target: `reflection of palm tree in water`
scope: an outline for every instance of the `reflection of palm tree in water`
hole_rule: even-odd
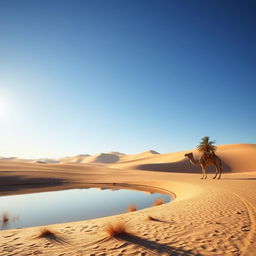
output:
[[[6,228],[7,227],[10,220],[10,215],[9,217],[8,213],[3,213],[1,220],[1,228]]]
[[[0,228],[4,228],[3,229],[7,227],[9,225],[10,221],[13,221],[14,222],[19,219],[19,216],[14,216],[12,217],[8,214],[10,213],[5,212],[5,214],[4,212],[0,218]]]

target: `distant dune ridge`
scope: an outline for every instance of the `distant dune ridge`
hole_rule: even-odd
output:
[[[29,162],[43,164],[108,164],[109,167],[116,168],[121,168],[156,171],[173,172],[195,173],[200,172],[200,168],[197,166],[193,166],[184,155],[186,153],[193,152],[196,160],[199,156],[199,154],[195,148],[191,150],[189,150],[178,152],[161,154],[156,151],[152,150],[145,151],[139,154],[127,155],[123,153],[114,151],[107,153],[102,153],[94,155],[84,154],[80,154],[75,156],[56,159],[45,158],[41,159],[31,160],[21,159],[14,157],[0,157],[0,161]],[[236,172],[241,171],[246,172],[255,171],[256,144],[227,144],[217,146],[217,150],[216,154],[220,156],[223,161],[223,172]],[[210,172],[214,171],[214,167],[210,167]]]
[[[54,159],[46,158],[42,158],[44,159],[40,159],[33,161],[36,163],[48,164],[59,163],[59,161]]]
[[[83,163],[84,159],[86,159],[86,158],[91,156],[88,154],[79,154],[79,155],[71,157],[67,157],[59,159],[59,163]]]
[[[89,160],[85,162],[89,163],[114,163],[119,161],[120,157],[118,155],[109,153],[102,153],[94,156],[92,156],[88,159]]]
[[[108,152],[108,154],[112,154],[120,156],[127,155],[124,153],[118,152],[112,151],[114,152]]]

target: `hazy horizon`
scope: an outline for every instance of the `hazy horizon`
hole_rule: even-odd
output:
[[[57,158],[82,154],[95,154],[103,152],[117,151],[129,154],[134,154],[152,149],[162,153],[175,152],[194,148],[203,136],[210,136],[217,144],[256,143],[255,93],[256,75],[256,35],[255,31],[256,19],[256,1],[186,1],[143,1],[79,1],[51,1],[14,0],[0,1],[0,157],[39,158]]]
[[[166,152],[160,152],[153,149],[150,149],[139,152],[126,153],[126,152],[115,151],[101,152],[97,152],[93,154],[89,154],[85,152],[74,154],[62,155],[54,157],[44,156],[36,157],[32,158],[34,157],[25,156],[21,157],[13,155],[3,156],[5,155],[0,155],[0,158],[18,158],[27,160],[31,160],[50,159],[56,160],[67,157],[84,156],[93,156],[103,154],[108,154],[113,153],[111,154],[120,153],[128,156],[131,155],[135,155],[147,152],[152,150],[158,152],[156,153],[161,154],[176,153],[189,150],[192,150],[196,148],[196,146],[189,148],[185,148],[181,150]],[[249,145],[255,145],[255,143],[234,143],[230,144],[221,144],[224,145],[244,145],[242,144]],[[216,145],[217,147],[217,151],[215,152],[218,152],[218,146],[222,146],[220,145]]]

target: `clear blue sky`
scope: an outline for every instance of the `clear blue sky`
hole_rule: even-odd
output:
[[[147,0],[112,1],[106,0],[87,1],[39,0],[0,0],[0,155],[5,156],[34,157],[58,157],[83,153],[95,154],[100,152],[119,151],[130,154],[152,149],[162,152],[171,152],[194,148],[202,136],[210,135],[218,144],[241,143],[256,143],[256,100],[256,1],[251,0],[231,1],[183,0],[169,1],[157,0],[153,1]]]

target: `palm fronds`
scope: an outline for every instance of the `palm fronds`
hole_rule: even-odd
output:
[[[208,136],[206,136],[202,138],[200,143],[197,147],[198,151],[202,153],[207,152],[215,152],[216,150],[215,141],[210,141],[210,137]]]

